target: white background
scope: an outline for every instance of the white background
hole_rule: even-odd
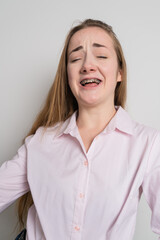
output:
[[[160,76],[160,0],[136,0],[132,1],[126,0],[104,0],[100,1],[88,0],[73,0],[69,1],[53,0],[0,0],[0,118],[1,122],[0,127],[0,163],[12,158],[21,144],[23,139],[29,130],[46,97],[48,91],[53,81],[66,34],[72,26],[73,23],[88,18],[100,19],[111,25],[116,33],[123,47],[128,66],[128,94],[127,109],[133,119],[147,125],[160,129],[160,109],[159,104]],[[148,206],[142,196],[139,207],[136,229],[134,240],[154,240],[159,237],[150,231],[150,220],[151,214]],[[16,222],[15,204],[0,214],[0,240],[9,240],[14,239],[15,233],[13,232]]]

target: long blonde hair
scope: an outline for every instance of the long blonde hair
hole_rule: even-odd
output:
[[[37,117],[32,127],[27,136],[35,134],[36,130],[41,126],[47,127],[55,125],[57,122],[64,121],[72,115],[74,111],[78,109],[78,105],[76,100],[72,93],[68,84],[67,71],[67,55],[68,47],[71,37],[78,31],[85,28],[90,27],[99,27],[105,30],[109,35],[112,39],[117,57],[119,69],[121,70],[122,77],[122,81],[117,83],[115,90],[114,103],[115,105],[119,105],[125,108],[126,99],[127,83],[127,73],[126,64],[123,52],[120,43],[112,29],[112,27],[101,21],[91,19],[87,19],[71,29],[68,34],[66,38],[64,46],[59,63],[55,78],[53,84],[50,89],[45,103],[43,108]],[[18,204],[18,213],[20,228],[24,227],[26,221],[28,210],[33,203],[33,198],[32,200],[31,192],[28,192],[19,199]]]

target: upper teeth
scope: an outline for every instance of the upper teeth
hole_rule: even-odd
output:
[[[95,83],[99,84],[101,81],[98,79],[85,79],[80,82],[83,86],[84,85],[88,83]]]

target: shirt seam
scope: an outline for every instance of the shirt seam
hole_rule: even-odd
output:
[[[145,172],[143,180],[145,177],[148,173],[148,168],[150,160],[150,158],[152,151],[154,145],[158,136],[158,133],[160,132],[156,131],[153,141],[152,141],[148,156],[146,167],[145,166],[145,171],[143,172]]]

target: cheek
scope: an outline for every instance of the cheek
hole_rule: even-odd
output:
[[[68,82],[70,81],[71,75],[71,71],[69,66],[67,66],[67,70]]]
[[[75,80],[73,70],[69,67],[67,67],[68,83],[68,84],[72,92],[73,94],[74,92],[74,78]]]
[[[73,84],[73,83],[72,79],[68,76],[68,84],[73,94],[74,89]]]
[[[75,71],[73,67],[69,66],[67,68],[68,81],[70,82],[74,80],[73,79],[75,78]]]
[[[118,71],[118,67],[116,63],[114,61],[113,64],[112,62],[108,68],[106,68],[106,75],[108,75],[109,79],[114,82],[115,80],[116,82]]]
[[[67,68],[68,82],[69,85],[72,91],[77,88],[77,84],[79,81],[79,76],[77,68],[77,66],[68,66]]]

